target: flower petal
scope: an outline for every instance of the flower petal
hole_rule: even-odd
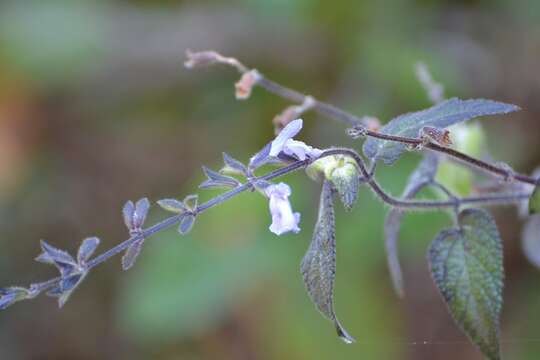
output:
[[[303,124],[303,119],[298,119],[291,122],[284,128],[282,130],[274,140],[272,143],[269,155],[274,157],[278,155],[283,149],[287,140],[292,139],[295,135],[299,133],[302,128]]]

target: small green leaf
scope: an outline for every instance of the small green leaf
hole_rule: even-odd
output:
[[[540,185],[537,185],[532,194],[529,200],[529,210],[530,214],[540,213]]]
[[[397,117],[381,128],[380,132],[384,134],[407,137],[417,137],[419,130],[425,126],[432,126],[442,129],[455,124],[481,116],[500,114],[504,114],[519,110],[517,106],[484,99],[464,100],[453,98],[440,103],[430,108],[421,111],[405,114]],[[382,160],[385,164],[390,165],[394,163],[406,149],[406,145],[398,142],[382,140],[374,138],[369,138],[364,144],[363,150],[367,157],[376,160]]]
[[[311,299],[315,304],[317,308],[324,316],[333,321],[339,336],[344,342],[351,343],[355,341],[346,331],[341,325],[336,316],[334,311],[333,296],[336,262],[335,223],[331,184],[326,180],[323,185],[320,201],[318,218],[315,227],[312,241],[309,248],[302,261],[301,266],[301,272],[309,295]]]
[[[500,315],[502,304],[503,275],[502,243],[494,220],[487,211],[479,209],[466,209],[459,214],[459,229],[448,229],[441,231],[430,247],[428,255],[432,276],[455,321],[470,338],[490,360],[500,359],[500,347],[499,343],[500,327]]]

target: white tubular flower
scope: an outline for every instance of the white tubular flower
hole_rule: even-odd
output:
[[[291,231],[297,234],[300,230],[298,224],[300,220],[300,216],[299,212],[293,213],[291,205],[288,198],[291,194],[291,188],[286,184],[282,182],[281,183],[268,186],[265,190],[266,195],[269,197],[269,206],[272,217],[272,223],[269,228],[271,232],[275,233],[277,235],[281,235]]]
[[[298,119],[291,122],[284,128],[282,130],[272,143],[269,156],[276,157],[282,152],[287,155],[294,157],[300,160],[304,160],[307,158],[318,158],[322,152],[320,149],[317,149],[310,146],[301,141],[293,140],[293,137],[299,133],[303,125],[303,119]]]

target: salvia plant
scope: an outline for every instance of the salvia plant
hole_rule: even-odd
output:
[[[481,117],[511,113],[520,110],[517,106],[485,99],[462,100],[457,98],[445,99],[443,87],[434,81],[424,65],[418,64],[417,75],[434,105],[427,109],[398,116],[382,126],[374,117],[357,117],[333,106],[273,82],[254,69],[250,69],[234,58],[225,57],[213,51],[188,52],[185,66],[189,69],[216,64],[228,65],[239,71],[241,77],[235,86],[237,99],[247,99],[256,85],[294,103],[274,118],[277,136],[244,163],[223,152],[224,166],[218,172],[203,166],[206,179],[199,185],[200,189],[221,188],[228,190],[204,203],[199,203],[197,194],[189,195],[182,199],[161,199],[156,204],[172,215],[156,224],[145,228],[145,220],[151,205],[147,198],[127,202],[121,211],[131,238],[96,256],[92,256],[101,241],[95,237],[83,239],[76,257],[41,240],[41,252],[35,260],[56,266],[59,272],[57,277],[25,287],[16,286],[0,288],[0,309],[5,309],[18,301],[31,299],[43,293],[57,298],[61,308],[76,288],[85,280],[92,269],[117,254],[122,254],[122,266],[125,271],[133,266],[146,240],[163,229],[176,226],[181,235],[189,232],[201,213],[245,191],[257,192],[268,199],[271,221],[269,230],[277,235],[300,232],[300,214],[294,211],[289,200],[292,190],[285,182],[274,182],[278,177],[303,169],[310,178],[322,184],[317,221],[314,228],[312,241],[299,267],[309,296],[322,315],[332,321],[340,338],[347,343],[355,342],[337,318],[333,303],[333,292],[336,268],[335,203],[337,198],[348,211],[357,203],[359,187],[366,186],[389,208],[385,221],[385,244],[390,275],[398,297],[404,296],[404,285],[397,252],[400,224],[403,213],[410,210],[445,211],[451,215],[452,223],[435,237],[426,254],[433,280],[456,323],[488,359],[500,359],[500,318],[504,275],[502,241],[494,219],[484,206],[516,204],[525,220],[523,235],[523,250],[533,264],[540,267],[540,173],[529,176],[517,173],[509,165],[482,161],[467,143],[483,143],[481,128],[477,122],[466,122]],[[301,114],[312,110],[348,125],[347,135],[362,142],[363,157],[355,149],[339,148],[318,149],[293,138],[302,130]],[[391,166],[406,152],[418,152],[424,157],[411,175],[400,198],[389,194],[375,179],[377,165]],[[472,182],[474,173],[488,175],[489,181],[476,185],[474,194],[468,194],[462,182]],[[426,187],[434,190],[430,199],[416,199],[417,195]],[[257,170],[269,163],[278,167],[263,175],[256,175]]]

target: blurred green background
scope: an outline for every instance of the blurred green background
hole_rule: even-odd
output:
[[[427,0],[329,1],[317,0],[159,1],[3,0],[0,5],[0,285],[25,284],[55,275],[52,269],[32,261],[39,251],[39,238],[74,252],[82,238],[93,234],[102,238],[101,250],[112,247],[127,236],[119,211],[127,199],[181,197],[194,191],[203,178],[200,165],[220,168],[222,150],[244,161],[273,137],[272,117],[289,104],[258,89],[247,102],[235,101],[233,85],[238,75],[228,68],[213,68],[192,72],[183,69],[185,49],[214,49],[242,60],[276,80],[362,115],[374,115],[385,121],[400,113],[421,109],[430,105],[413,72],[416,61],[425,61],[449,96],[491,98],[521,105],[523,112],[484,121],[493,158],[510,163],[519,171],[530,173],[540,162],[538,135],[540,131],[540,3],[536,0]],[[401,254],[405,275],[406,297],[400,301],[393,293],[385,262],[382,225],[386,209],[364,189],[355,210],[347,214],[338,205],[337,222],[338,260],[336,295],[337,314],[359,343],[348,347],[337,338],[331,323],[322,318],[307,298],[298,267],[309,242],[315,218],[320,185],[297,173],[284,179],[293,187],[292,206],[302,213],[301,234],[277,237],[268,231],[270,220],[266,200],[256,194],[245,194],[202,215],[190,235],[182,238],[172,230],[149,239],[135,267],[124,274],[117,258],[97,268],[60,312],[51,298],[42,297],[0,313],[0,359],[482,359],[479,353],[455,327],[429,277],[425,256],[426,248],[439,229],[450,224],[446,214],[407,214],[402,231]],[[507,359],[539,359],[540,351],[540,274],[526,262],[519,245],[521,223],[512,207],[494,210],[505,244],[506,287],[502,326],[503,352]],[[300,138],[315,146],[352,145],[342,126],[310,113]],[[419,157],[411,153],[391,168],[380,168],[380,179],[392,193],[398,194]],[[149,223],[166,215],[153,207]],[[200,192],[203,201],[215,195],[215,191]]]

